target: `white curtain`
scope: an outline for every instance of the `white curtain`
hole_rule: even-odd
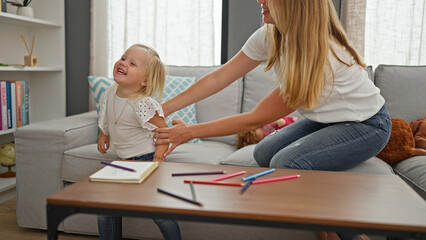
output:
[[[366,11],[365,36],[365,53],[364,57],[367,64],[375,66],[379,64],[416,65],[422,65],[426,64],[426,4],[425,0],[367,0]]]
[[[146,44],[156,49],[164,63],[168,65],[203,66],[220,65],[220,47],[221,1],[216,0],[91,0],[91,32],[90,75],[95,76],[101,76],[112,77],[113,64],[119,59],[127,48],[136,43]],[[94,103],[90,102],[90,109],[94,108]]]
[[[215,51],[215,28],[214,9],[214,4],[222,1],[208,0],[135,0],[92,0],[91,43],[91,75],[112,76],[113,63],[118,60],[126,49],[133,44],[138,43],[146,44],[156,49],[163,61],[168,65],[194,65],[205,66],[214,65],[219,51]]]
[[[364,49],[365,27],[365,20],[366,0],[342,0],[341,5],[341,15],[340,19],[345,29],[349,39],[351,43],[360,55],[364,56]]]
[[[411,65],[426,65],[426,0],[342,0],[342,14],[341,19],[350,40],[357,50],[363,57],[367,65],[371,65],[375,68],[380,64]]]

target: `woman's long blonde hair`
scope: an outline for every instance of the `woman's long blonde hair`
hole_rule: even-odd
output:
[[[275,24],[267,26],[267,39],[272,43],[269,51],[267,63],[265,70],[268,70],[275,66],[278,71],[279,77],[276,83],[281,83],[281,93],[283,98],[291,108],[297,108],[301,106],[307,109],[311,109],[317,105],[324,88],[326,68],[332,69],[328,58],[330,50],[339,61],[349,66],[351,63],[345,63],[337,57],[330,45],[330,41],[335,41],[345,47],[359,65],[365,67],[365,65],[360,57],[350,43],[340,22],[331,0],[270,0],[268,4],[270,12]]]
[[[147,85],[146,87],[142,87],[140,91],[135,94],[131,96],[131,98],[148,97],[154,97],[158,99],[161,99],[165,83],[166,73],[166,69],[160,58],[158,53],[152,48],[146,45],[142,44],[135,44],[130,47],[137,47],[141,48],[151,55],[151,58],[147,67],[146,68],[146,73]]]

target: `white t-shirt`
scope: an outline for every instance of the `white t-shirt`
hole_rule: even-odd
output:
[[[299,108],[298,110],[304,117],[314,121],[325,123],[351,121],[355,121],[359,122],[368,119],[377,113],[385,103],[384,99],[380,94],[380,89],[375,86],[364,69],[354,61],[353,57],[348,53],[344,47],[331,41],[331,46],[334,50],[337,56],[343,61],[352,65],[348,67],[335,58],[330,50],[329,59],[334,76],[334,85],[332,85],[332,73],[326,74],[326,81],[325,88],[317,106],[312,109]],[[242,48],[242,51],[250,58],[257,61],[262,61],[267,60],[269,47],[266,38],[266,25],[260,28],[250,37]],[[275,75],[278,72],[275,68]]]
[[[123,159],[134,157],[153,152],[155,152],[156,148],[153,142],[153,132],[151,131],[158,127],[148,122],[157,112],[161,117],[165,117],[160,104],[157,101],[150,97],[145,97],[133,100],[116,96],[117,85],[113,85],[106,90],[101,101],[99,116],[99,126],[103,133],[109,136],[111,149],[115,151],[118,156]]]

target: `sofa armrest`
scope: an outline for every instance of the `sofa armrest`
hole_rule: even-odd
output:
[[[64,151],[73,148],[96,142],[98,132],[96,111],[90,112],[53,120],[28,125],[17,129],[15,133],[15,147],[17,182],[17,219],[19,226],[26,227],[46,229],[46,213],[45,206],[47,197],[61,190],[63,186],[61,172],[61,167]]]

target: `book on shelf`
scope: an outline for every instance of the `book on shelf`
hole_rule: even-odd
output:
[[[21,127],[22,125],[22,99],[23,101],[22,94],[22,85],[21,81],[15,81],[16,95],[16,101],[15,99],[16,105],[16,127]]]
[[[7,116],[7,129],[11,129],[12,127],[12,117],[11,119],[12,111],[11,93],[11,83],[10,81],[6,81],[6,96]]]
[[[29,124],[29,94],[28,85],[27,81],[0,81],[0,130],[5,130],[20,127]]]
[[[160,162],[135,161],[124,161],[118,160],[120,161],[115,161],[111,162],[111,164],[126,168],[133,169],[135,170],[135,172],[126,170],[116,167],[108,165],[94,173],[88,178],[92,181],[103,182],[131,183],[140,183],[144,181],[148,177],[158,168]]]
[[[7,94],[6,85],[6,81],[1,81],[0,84],[0,98],[1,114],[1,118],[2,128],[0,129],[4,130],[8,129],[7,120]]]
[[[16,84],[13,80],[10,84],[11,88],[11,92],[10,96],[11,102],[11,124],[12,128],[16,128],[17,127],[16,110],[17,107],[16,102]]]
[[[22,81],[21,82],[22,86],[21,90],[22,90],[21,95],[22,113],[22,126],[28,125],[29,123],[29,86],[28,81],[24,81],[26,80]]]

